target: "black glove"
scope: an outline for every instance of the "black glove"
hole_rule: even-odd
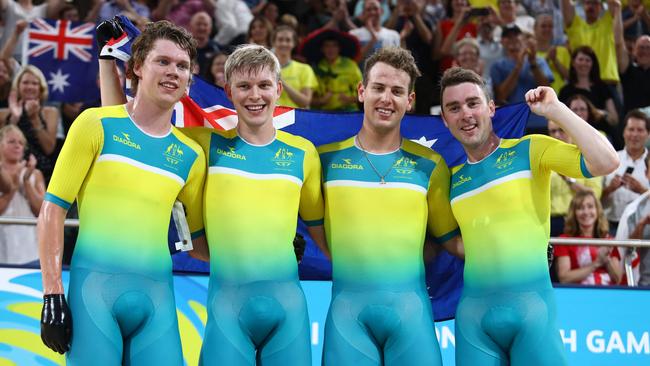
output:
[[[113,19],[101,21],[96,28],[96,38],[99,50],[99,58],[111,60],[116,59],[109,53],[112,51],[109,47],[108,52],[103,52],[105,47],[108,42],[112,40],[116,40],[124,34],[124,31],[122,27],[118,18],[114,17]]]
[[[63,294],[50,294],[44,296],[41,318],[41,338],[44,344],[51,349],[61,354],[68,351],[72,333],[72,321],[71,314]]]
[[[296,234],[293,241],[294,250],[296,257],[297,261],[300,263],[304,254],[306,246],[306,242],[304,238],[301,234],[297,233]]]

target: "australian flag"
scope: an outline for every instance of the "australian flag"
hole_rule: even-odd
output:
[[[363,118],[362,112],[329,112],[306,110],[277,106],[274,112],[274,124],[276,128],[307,138],[316,146],[345,139],[355,135],[360,130]],[[203,126],[226,130],[234,128],[237,122],[237,115],[233,106],[222,89],[195,76],[188,94],[175,106],[174,125],[188,127]],[[426,276],[427,286],[437,321],[453,318],[463,285],[463,262],[443,251],[434,261],[426,265]],[[407,114],[402,120],[401,131],[403,136],[433,149],[443,156],[450,167],[464,162],[466,158],[463,148],[450,133],[439,116]],[[492,120],[496,135],[505,138],[517,138],[523,136],[530,111],[526,104],[521,103],[498,108]],[[308,242],[303,259],[299,266],[301,280],[331,280],[331,264],[309,237],[305,226],[300,222],[298,230]],[[207,264],[191,259],[186,252],[173,256],[175,270],[209,271]],[[125,35],[111,43],[110,47],[126,50],[138,32],[127,19],[122,17],[121,22],[125,29]],[[117,53],[113,49],[113,55],[125,62],[122,53]]]
[[[56,20],[37,18],[30,23],[28,35],[27,50],[23,54],[23,64],[30,64],[36,66],[43,72],[48,84],[50,101],[69,102],[75,102],[94,101],[99,99],[99,91],[97,83],[98,67],[97,56],[98,52],[95,40],[95,23],[72,22],[65,20]]]

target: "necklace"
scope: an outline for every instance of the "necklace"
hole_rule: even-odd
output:
[[[380,184],[386,184],[385,178],[392,170],[394,166],[398,159],[397,157],[390,166],[388,170],[382,175],[374,165],[370,158],[369,157],[366,150],[361,142],[359,135],[357,135],[356,140],[364,155],[366,159],[375,173],[380,179]]]

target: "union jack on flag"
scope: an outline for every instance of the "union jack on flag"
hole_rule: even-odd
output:
[[[33,26],[30,30],[30,42],[36,44],[28,50],[28,55],[39,56],[48,51],[53,50],[56,60],[67,60],[70,52],[85,62],[90,62],[92,59],[92,53],[94,34],[94,24],[90,23],[83,23],[77,26],[73,27],[72,22],[65,20],[57,20],[54,25],[40,18],[33,20]]]
[[[98,100],[99,94],[96,80],[98,72],[96,44],[94,40],[95,36],[95,23],[72,22],[64,20],[56,20],[37,18],[30,23],[28,37],[27,48],[23,54],[23,63],[31,64],[38,67],[44,74],[48,84],[51,101],[72,102]]]

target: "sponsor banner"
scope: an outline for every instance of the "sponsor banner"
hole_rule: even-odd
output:
[[[646,319],[650,303],[650,290],[615,288],[556,288],[560,332],[570,365],[620,365],[633,366],[650,365],[650,322]],[[64,357],[46,348],[40,340],[40,316],[42,300],[40,271],[11,268],[0,268],[0,365],[65,365]],[[175,275],[174,279],[179,325],[186,365],[197,365],[207,315],[206,307],[208,276]],[[303,281],[302,285],[307,298],[311,323],[311,338],[314,366],[320,365],[324,326],[331,294],[331,283],[322,281]],[[455,338],[453,319],[435,324],[445,366],[454,365]],[[68,273],[64,271],[63,276],[64,285],[67,289]]]

